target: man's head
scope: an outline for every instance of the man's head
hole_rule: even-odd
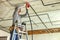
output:
[[[21,6],[17,6],[15,9],[15,13],[16,11],[19,15],[21,11]]]

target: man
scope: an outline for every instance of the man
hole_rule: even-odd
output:
[[[10,40],[12,40],[13,35],[15,26],[16,26],[15,32],[18,33],[18,30],[22,31],[23,29],[24,28],[20,25],[22,24],[21,21],[21,17],[23,17],[27,15],[27,13],[23,14],[25,15],[20,15],[21,9],[22,8],[18,6],[17,8],[16,6],[13,16],[13,23],[11,27],[9,28],[11,36],[10,35]],[[18,35],[15,36],[17,37],[16,40],[18,40]]]
[[[18,32],[17,28],[18,30],[18,26],[17,25],[19,25],[21,25],[20,20],[19,12],[20,13],[21,12],[21,8],[20,7],[16,7],[13,15],[13,25],[9,28],[11,36],[10,35],[10,40],[13,40],[13,35],[16,36],[15,40],[18,40],[18,34],[15,35],[13,34]],[[15,24],[16,26],[17,26],[16,29],[15,28]],[[16,25],[16,23],[18,24]],[[14,28],[15,30],[14,32]]]

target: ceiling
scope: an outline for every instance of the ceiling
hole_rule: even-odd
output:
[[[29,8],[29,15],[30,15],[32,22],[33,25],[33,30],[37,30],[37,29],[46,29],[46,27],[48,28],[56,28],[56,27],[60,27],[59,23],[60,24],[60,18],[59,17],[60,16],[60,0],[28,0],[29,3],[29,2],[32,8],[34,9],[32,10],[31,8]],[[22,4],[23,6],[20,7],[22,8],[22,12],[21,13],[25,13],[26,10],[25,10],[25,1],[24,0],[0,0],[0,26],[1,28],[0,29],[4,30],[4,31],[8,31],[8,28],[12,25],[12,15],[13,15],[14,9],[17,5],[21,5]],[[30,25],[29,19],[27,15],[26,17],[22,18],[22,22],[24,21],[24,22],[26,22],[27,25],[27,30],[31,30],[31,26]],[[41,18],[41,20],[39,20],[39,19],[36,15],[35,13],[37,13],[39,17]],[[42,20],[43,22],[40,21]],[[46,25],[46,27],[44,27]],[[35,10],[33,11],[33,10]],[[34,12],[35,11],[35,13]],[[42,23],[44,23],[42,24]]]

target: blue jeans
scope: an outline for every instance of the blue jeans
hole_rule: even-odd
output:
[[[10,39],[11,40],[12,40],[13,32],[14,31],[10,32],[10,36],[11,34]],[[19,40],[18,37],[18,33],[17,35],[16,33],[16,37],[15,40]],[[16,32],[17,33],[17,30]]]

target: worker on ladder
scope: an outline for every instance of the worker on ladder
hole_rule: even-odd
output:
[[[15,33],[19,32],[17,30],[18,30],[18,26],[16,24],[17,23],[18,25],[21,25],[21,23],[20,23],[20,17],[18,13],[20,13],[21,12],[21,8],[17,7],[15,8],[14,14],[13,14],[13,25],[9,29],[10,30],[10,34],[11,34],[10,40],[12,40],[13,34],[14,32],[13,31],[14,31],[15,25],[17,26],[15,30]],[[18,35],[16,34],[15,40],[18,40]],[[20,29],[21,29],[21,26]],[[18,22],[17,22],[18,21]],[[19,23],[20,23],[20,24]]]
[[[20,15],[21,13],[20,12],[21,12],[21,7],[19,6],[16,7],[13,15],[13,25],[9,29],[10,30],[10,34],[12,35],[10,36],[10,40],[20,40],[18,39],[18,34],[15,35],[13,35],[13,33],[18,33],[18,28],[21,31],[23,30],[23,27],[21,26],[22,25],[22,22],[21,22],[21,17],[23,17],[27,15],[27,13],[25,13],[24,15]],[[28,4],[28,2],[26,2],[26,8],[29,8],[30,5]],[[13,36],[15,37],[15,39],[13,39]],[[21,35],[20,38],[21,38]],[[16,25],[17,24],[17,25]],[[16,27],[15,26],[16,26]]]

